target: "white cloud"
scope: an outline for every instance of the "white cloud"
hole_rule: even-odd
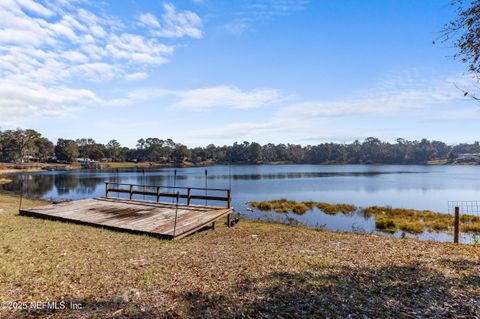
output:
[[[255,138],[268,136],[272,139],[280,135],[285,139],[298,141],[317,140],[329,138],[347,139],[351,137],[357,138],[371,136],[380,136],[381,131],[363,130],[345,130],[345,126],[341,125],[336,128],[332,123],[338,123],[348,117],[353,117],[358,121],[358,117],[365,117],[372,121],[376,119],[392,117],[412,118],[416,120],[431,121],[456,120],[480,117],[480,112],[476,104],[464,98],[462,93],[456,88],[455,83],[464,86],[473,83],[473,79],[465,76],[439,77],[426,77],[415,73],[405,72],[396,77],[383,81],[372,89],[360,93],[353,97],[329,101],[306,101],[289,104],[284,106],[265,120],[260,122],[233,122],[218,127],[195,131],[186,137],[192,139],[225,139],[229,140]],[[450,103],[464,101],[467,105],[454,111],[446,106]]]
[[[290,118],[293,116],[297,118],[312,118],[316,117],[320,118],[333,117],[358,116],[360,115],[379,116],[395,114],[401,111],[412,111],[427,108],[433,105],[445,103],[457,100],[461,100],[462,96],[454,84],[460,82],[465,83],[470,80],[465,77],[435,78],[437,77],[415,77],[411,74],[405,72],[401,77],[389,79],[379,84],[375,89],[369,90],[355,97],[333,101],[307,101],[294,104],[284,108],[275,115],[279,118]]]
[[[126,74],[125,77],[127,80],[133,81],[137,81],[142,80],[148,78],[148,74],[144,72],[136,72],[134,73]]]
[[[177,94],[180,99],[172,105],[175,107],[180,108],[186,108],[195,110],[199,110],[211,108],[232,108],[245,109],[259,107],[264,105],[281,101],[282,97],[278,90],[272,89],[258,89],[247,91],[243,91],[234,86],[219,86],[217,87],[213,87],[196,89],[180,92]]]
[[[164,6],[164,12],[159,21],[152,13],[147,13],[140,15],[139,20],[140,24],[150,27],[152,35],[159,37],[172,38],[181,38],[186,36],[193,38],[202,38],[203,34],[202,28],[202,19],[195,13],[191,11],[178,11],[173,4],[167,3]]]
[[[116,99],[109,100],[107,103],[111,105],[121,106],[134,105],[141,102],[152,101],[164,98],[168,98],[170,102],[165,105],[173,109],[188,109],[197,111],[215,108],[228,109],[247,109],[260,107],[280,102],[286,99],[278,90],[268,88],[249,90],[242,90],[235,86],[228,86],[220,86],[182,90],[177,90],[158,88],[153,87],[136,90],[130,92],[123,97]]]
[[[251,25],[245,21],[240,19],[238,20],[234,20],[231,22],[226,24],[225,27],[226,30],[234,35],[238,36],[245,32],[246,31],[251,29]]]
[[[32,119],[39,116],[68,114],[70,108],[78,109],[83,102],[85,107],[95,104],[109,104],[96,96],[94,92],[80,88],[88,82],[100,82],[120,79],[135,81],[147,78],[150,71],[157,66],[167,63],[174,52],[175,46],[171,40],[169,44],[162,43],[159,38],[152,33],[150,28],[128,29],[119,19],[95,10],[88,1],[76,3],[60,0],[53,0],[44,2],[29,0],[1,0],[0,5],[0,82],[3,86],[0,91],[0,126],[19,121],[22,117]],[[156,33],[164,32],[166,36],[175,37],[190,36],[201,37],[201,20],[195,13],[188,11],[177,12],[173,4],[166,5],[161,27],[155,30]],[[144,15],[143,22],[157,27],[153,15]],[[14,88],[23,88],[15,92]],[[43,101],[39,96],[46,96]],[[98,103],[90,103],[93,99]]]
[[[160,26],[160,24],[156,17],[152,14],[151,13],[147,13],[145,14],[141,14],[139,18],[139,21],[143,24],[147,26],[155,28],[159,28]]]
[[[46,8],[42,5],[34,1],[30,0],[16,0],[17,4],[21,6],[23,8],[27,10],[35,13],[45,17],[50,17],[55,14],[54,13]],[[13,1],[3,0],[8,4],[9,4],[13,3]]]
[[[35,117],[58,116],[67,116],[74,113],[87,106],[102,103],[101,99],[97,97],[95,93],[89,90],[81,89],[72,89],[65,87],[48,87],[36,84],[30,84],[26,83],[20,87],[17,83],[13,83],[6,81],[0,81],[0,118],[2,127],[13,127],[24,121],[34,115]]]
[[[228,32],[238,36],[247,31],[254,30],[254,25],[260,22],[270,21],[277,17],[286,16],[305,9],[310,1],[308,0],[252,0],[248,1],[238,1],[236,10],[233,11],[232,20],[224,25],[224,29]]]

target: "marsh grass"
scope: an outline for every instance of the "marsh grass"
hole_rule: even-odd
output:
[[[325,213],[330,215],[334,215],[338,213],[349,214],[355,212],[357,209],[357,207],[353,205],[345,204],[334,204],[334,205],[327,203],[322,202],[318,202],[316,206]]]
[[[430,231],[447,231],[453,228],[454,219],[452,215],[448,214],[435,212],[428,210],[419,210],[376,206],[372,206],[363,210],[366,217],[375,217],[378,222],[378,218],[386,218],[390,219],[395,223],[396,227],[390,227],[389,231],[393,230],[393,229],[415,234],[421,233],[426,228]],[[461,231],[466,232],[480,232],[480,217],[466,214],[461,214],[460,219]],[[377,229],[382,231],[385,229],[376,225]],[[383,226],[381,222],[379,226]]]
[[[1,178],[0,176],[0,185],[7,184],[12,182],[12,180],[7,178]]]
[[[397,225],[393,219],[380,217],[376,220],[375,224],[377,229],[385,232],[389,232],[393,233],[396,231],[397,227]]]
[[[264,211],[274,210],[275,212],[284,213],[292,212],[296,214],[301,215],[310,210],[316,207],[321,210],[325,213],[330,215],[334,215],[338,213],[349,214],[355,212],[357,209],[357,207],[353,205],[343,204],[331,204],[323,202],[307,201],[298,202],[285,199],[278,199],[280,200],[262,201],[253,201],[249,203],[251,207]]]
[[[420,234],[426,229],[432,232],[444,232],[453,229],[453,216],[449,214],[435,212],[428,210],[421,210],[398,208],[379,206],[371,206],[362,210],[365,217],[374,217],[376,229],[383,232],[392,233],[399,231],[414,234]],[[279,213],[286,213],[291,212],[300,215],[316,207],[326,214],[331,215],[335,215],[339,213],[346,214],[351,214],[358,210],[357,206],[346,204],[330,204],[325,202],[307,201],[300,202],[284,199],[267,201],[253,201],[249,203],[251,207],[264,211],[269,211],[273,210]],[[480,232],[480,216],[461,214],[460,221],[461,231],[466,232]]]

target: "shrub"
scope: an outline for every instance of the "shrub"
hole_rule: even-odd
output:
[[[397,226],[394,220],[393,219],[385,218],[378,218],[375,224],[377,229],[382,231],[389,232],[395,232],[397,228]]]
[[[295,214],[300,214],[300,215],[305,213],[310,208],[304,203],[299,203],[294,206],[292,210]]]
[[[480,222],[476,222],[478,223],[470,223],[461,225],[461,227],[462,231],[467,232],[480,232]]]
[[[267,211],[272,209],[272,204],[269,202],[265,201],[259,202],[253,201],[249,203],[251,206],[260,210]]]
[[[423,233],[424,227],[423,223],[417,222],[407,222],[399,224],[399,229],[405,232],[415,234]]]

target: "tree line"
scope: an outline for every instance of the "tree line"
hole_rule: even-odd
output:
[[[282,162],[303,163],[335,163],[358,164],[372,163],[395,164],[421,164],[429,161],[447,159],[453,162],[461,153],[480,153],[480,143],[451,145],[438,141],[430,141],[426,139],[412,141],[400,138],[394,143],[382,141],[377,138],[370,137],[361,142],[357,140],[351,143],[324,143],[304,146],[297,144],[270,144],[261,145],[255,142],[236,142],[231,145],[218,146],[211,144],[205,147],[196,147],[190,148],[180,143],[176,143],[172,139],[142,138],[138,140],[136,147],[132,148],[123,146],[115,139],[110,141],[106,144],[98,143],[93,138],[80,138],[75,140],[59,138],[56,145],[33,129],[0,130],[0,162],[24,162],[29,161],[70,163],[82,158],[99,161],[106,160],[117,162],[127,161],[142,162],[177,163],[187,161],[198,163],[209,161],[219,163],[235,162],[240,163]]]

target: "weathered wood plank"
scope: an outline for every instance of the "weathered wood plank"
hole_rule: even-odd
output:
[[[176,239],[183,237],[202,228],[210,226],[212,222],[230,214],[232,210],[223,207],[179,204],[178,209],[175,204],[162,202],[131,200],[111,197],[107,199],[103,198],[87,199],[44,206],[39,207],[22,209],[20,213],[24,215],[69,221],[121,230],[164,236],[173,238],[174,233]],[[175,220],[175,214],[177,214],[176,228],[174,230]]]

